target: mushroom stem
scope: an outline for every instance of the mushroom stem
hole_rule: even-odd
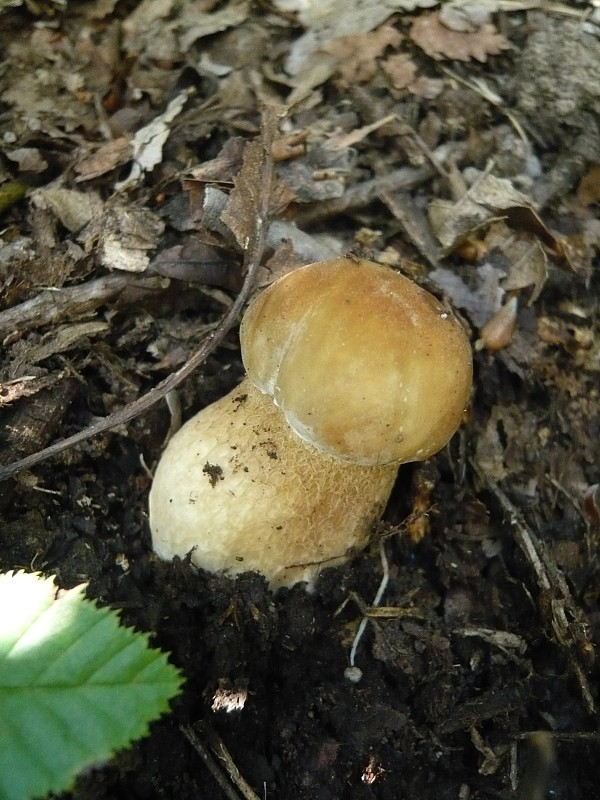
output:
[[[366,545],[373,523],[381,517],[395,479],[398,465],[363,466],[336,459],[307,444],[294,434],[270,395],[264,394],[247,377],[236,389],[192,418],[171,440],[158,465],[150,496],[153,542],[156,553],[166,559],[192,551],[192,562],[210,571],[241,572],[256,569],[265,575],[273,588],[302,581],[313,582],[321,567],[333,566],[347,560],[354,551]]]

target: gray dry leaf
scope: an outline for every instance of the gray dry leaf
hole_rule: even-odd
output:
[[[160,218],[147,209],[132,207],[116,207],[108,210],[103,216],[94,232],[98,237],[98,251],[101,264],[111,270],[115,269],[131,272],[143,272],[150,262],[150,254],[157,246],[159,237],[164,231],[164,224]]]
[[[345,249],[343,243],[336,240],[332,237],[324,238],[318,238],[299,229],[294,223],[283,220],[275,220],[269,225],[267,243],[274,251],[287,244],[291,247],[295,256],[295,262],[307,264],[313,262],[340,257]]]
[[[434,13],[427,15],[421,15],[414,20],[410,34],[412,40],[428,55],[437,60],[448,59],[466,61],[473,59],[485,63],[489,55],[496,55],[510,47],[509,43],[503,35],[497,33],[495,27],[491,24],[484,24],[475,30],[466,32],[453,30],[445,25],[441,19],[439,13]]]
[[[232,0],[216,11],[207,11],[202,8],[205,4],[199,3],[194,0],[143,0],[123,22],[124,40],[124,48],[129,51],[154,57],[159,56],[174,60],[180,60],[198,39],[208,37],[242,24],[247,18],[250,12],[250,0]]]
[[[476,180],[463,197],[456,201],[450,201],[435,197],[428,206],[429,219],[433,232],[444,249],[444,253],[448,254],[466,237],[503,215],[508,208],[521,207],[531,208],[533,204],[528,196],[516,190],[509,180],[496,177],[488,173],[481,173],[481,177]]]
[[[94,217],[102,212],[103,204],[99,194],[95,192],[82,192],[55,186],[49,186],[35,190],[32,195],[32,203],[35,208],[50,208],[55,215],[70,232],[74,233],[80,230],[91,221]]]
[[[416,9],[429,8],[437,5],[439,0],[348,0],[344,4],[344,13],[340,15],[340,6],[338,0],[274,0],[274,6],[288,13],[297,13],[302,24],[306,27],[327,26],[338,31],[333,36],[338,36],[348,32],[349,27],[353,28],[352,33],[364,33],[367,29],[361,27],[361,23],[378,18],[383,12],[388,16],[397,11],[411,12]],[[379,22],[375,22],[370,29],[376,26]]]
[[[357,158],[356,151],[348,144],[351,134],[342,132],[333,135],[330,139],[312,144],[301,157],[281,163],[278,168],[278,175],[286,184],[299,202],[304,203],[325,201],[329,199],[342,197],[346,188],[346,177],[352,174]]]
[[[260,217],[259,211],[261,195],[263,189],[261,181],[262,167],[264,154],[262,142],[257,140],[249,141],[244,150],[242,169],[234,179],[234,187],[231,193],[226,207],[220,216],[222,222],[230,229],[243,252],[248,249],[257,226],[266,223]]]
[[[475,233],[484,226],[498,218],[498,215],[493,213],[488,209],[472,201],[470,197],[466,196],[457,202],[435,197],[429,204],[428,211],[429,221],[434,234],[443,247],[444,254],[448,254],[464,240],[467,236]]]
[[[547,0],[445,0],[440,9],[440,19],[446,27],[452,30],[462,32],[473,32],[483,25],[490,22],[492,14],[500,11],[506,13],[535,9],[541,7]]]
[[[410,12],[418,8],[428,8],[437,5],[437,0],[365,0],[345,0],[341,14],[339,0],[275,0],[274,5],[282,11],[297,13],[300,21],[307,30],[292,46],[286,64],[287,74],[298,75],[310,57],[324,45],[339,37],[364,34],[373,30],[394,13],[400,11]]]
[[[53,138],[62,138],[65,132],[70,133],[79,128],[91,128],[97,123],[93,106],[78,99],[74,93],[65,90],[65,70],[55,66],[26,71],[21,68],[14,68],[8,71],[7,87],[1,94],[2,102],[12,108],[12,113],[3,124],[3,130],[19,135],[21,131],[30,130],[43,131]]]
[[[79,183],[99,177],[116,168],[125,164],[130,160],[131,150],[131,136],[125,135],[114,140],[104,143],[91,152],[83,152],[73,169],[78,173],[74,182]]]
[[[25,0],[0,0],[0,14],[10,8],[15,8],[23,5]],[[57,8],[62,9],[66,7],[67,0],[49,0],[49,2]]]
[[[443,267],[438,267],[430,272],[428,277],[442,292],[448,296],[456,307],[466,311],[475,326],[480,328],[501,308],[505,291],[500,283],[505,277],[505,273],[486,262],[476,268],[475,289],[469,288],[462,278],[454,272]]]
[[[475,31],[483,24],[491,22],[491,16],[497,9],[497,3],[493,0],[451,0],[443,5],[440,10],[440,21],[448,28],[455,31],[464,32],[471,32]]]
[[[168,105],[166,110],[152,120],[149,124],[138,130],[132,142],[132,156],[133,162],[129,176],[115,186],[116,191],[127,191],[133,189],[141,180],[145,172],[151,172],[162,160],[162,149],[170,133],[170,124],[181,112],[187,100],[191,93],[191,89],[186,89],[174,98]]]
[[[25,172],[40,173],[48,168],[48,164],[38,148],[21,147],[13,150],[5,152],[5,156],[11,161],[17,163],[20,171]]]
[[[241,25],[247,18],[250,12],[250,2],[243,1],[239,2],[229,2],[223,9],[210,13],[200,13],[191,6],[187,14],[182,15],[181,26],[182,32],[179,36],[179,43],[182,53],[186,53],[189,49],[198,39],[213,35],[229,28]]]
[[[444,25],[452,30],[462,32],[473,32],[483,25],[491,21],[492,14],[501,11],[507,13],[535,9],[543,6],[545,0],[445,0],[440,9],[440,19]]]
[[[503,282],[503,287],[505,291],[519,290],[531,286],[532,290],[527,304],[531,305],[539,298],[548,276],[548,258],[544,249],[539,241],[529,233],[511,231],[507,228],[504,236],[497,245],[509,266],[507,275]],[[503,227],[502,222],[498,227]]]
[[[149,37],[155,34],[155,25],[159,25],[172,14],[174,8],[177,4],[177,0],[141,0],[129,16],[124,19],[122,25],[124,49],[133,52],[142,52],[145,48],[145,44]]]

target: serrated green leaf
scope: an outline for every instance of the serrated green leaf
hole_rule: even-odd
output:
[[[84,599],[84,586],[58,593],[53,578],[18,572],[0,575],[0,800],[25,800],[68,789],[79,772],[86,767],[108,760],[116,751],[148,733],[148,723],[168,710],[168,701],[179,692],[182,681],[179,671],[168,662],[165,654],[149,646],[148,636],[122,626],[116,613]]]

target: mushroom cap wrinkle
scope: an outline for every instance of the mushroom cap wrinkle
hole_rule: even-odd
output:
[[[382,515],[400,462],[425,459],[442,448],[458,427],[470,393],[472,366],[470,345],[461,327],[433,296],[388,268],[355,259],[336,259],[300,268],[275,282],[252,302],[242,322],[240,336],[247,377],[237,389],[191,418],[170,441],[158,464],[150,493],[150,524],[154,549],[161,558],[190,555],[197,567],[234,574],[255,569],[265,575],[273,588],[302,581],[312,582],[322,567],[339,564],[367,542],[374,523]]]

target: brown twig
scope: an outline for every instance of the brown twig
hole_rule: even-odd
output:
[[[231,784],[227,780],[217,762],[213,759],[204,743],[191,726],[180,726],[180,729],[198,753],[226,796],[230,800],[239,800],[239,796],[235,792],[232,785],[236,786],[242,796],[246,800],[261,800],[240,773],[232,757],[224,743],[213,729],[205,722],[198,722],[194,725],[203,735],[212,751],[222,764]]]
[[[0,312],[0,340],[18,333],[20,337],[25,331],[54,323],[67,317],[72,318],[94,310],[127,288],[146,290],[160,289],[162,281],[160,277],[136,276],[129,274],[113,274],[98,278],[77,286],[58,289],[47,289],[31,299]]]
[[[587,710],[590,714],[595,713],[595,705],[582,660],[582,654],[589,653],[592,646],[588,638],[585,624],[580,610],[574,601],[565,578],[550,556],[545,545],[527,524],[523,516],[497,484],[488,480],[488,485],[508,517],[513,530],[515,539],[533,571],[540,593],[539,607],[542,619],[551,638],[569,654],[569,663],[579,685],[581,694]]]
[[[240,800],[239,796],[232,787],[205,745],[190,725],[181,725],[180,730],[200,757],[203,762],[219,786],[225,796],[230,800]]]
[[[428,163],[418,168],[403,167],[394,171],[388,175],[365,181],[349,188],[341,197],[316,203],[298,212],[295,221],[299,227],[303,228],[311,224],[364,207],[377,200],[381,192],[386,192],[412,189],[424,183],[436,174],[436,169]]]
[[[34,454],[6,466],[0,469],[0,481],[5,480],[20,471],[29,468],[70,448],[92,437],[128,422],[146,411],[180,384],[213,352],[234,324],[252,290],[263,254],[268,226],[268,207],[273,168],[271,149],[278,118],[273,109],[266,109],[263,114],[263,120],[261,140],[263,155],[261,185],[255,223],[255,230],[244,256],[245,277],[243,285],[237,297],[217,327],[204,341],[199,348],[180,369],[165,379],[145,395],[91,426]]]
[[[246,800],[261,800],[259,798],[241,774],[227,748],[216,732],[205,722],[200,722],[199,725],[213,752],[221,762],[231,781],[237,788]]]

